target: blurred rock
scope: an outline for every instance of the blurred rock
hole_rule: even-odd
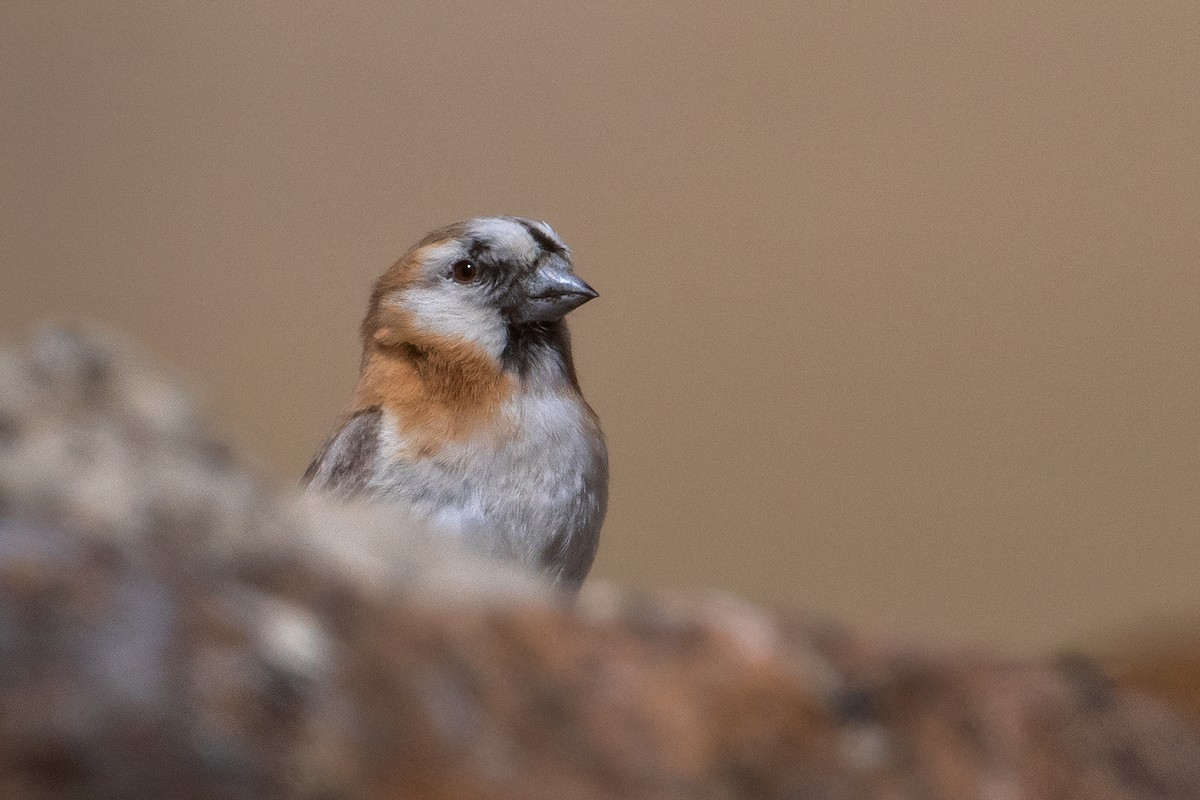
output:
[[[210,433],[186,390],[127,346],[94,333],[58,328],[0,356],[0,796],[4,798],[781,798],[1191,798],[1200,796],[1200,733],[1189,719],[1115,684],[1082,657],[1029,663],[874,646],[833,625],[760,610],[725,597],[638,596],[591,584],[576,601],[553,594],[533,578],[446,548],[400,510],[336,507],[264,481]]]
[[[1093,649],[1119,685],[1159,698],[1171,706],[1184,712],[1200,725],[1200,619],[1193,615],[1182,614],[1172,617],[1146,620],[1138,628],[1115,632],[1093,645]]]

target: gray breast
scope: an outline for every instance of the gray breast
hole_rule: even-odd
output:
[[[603,438],[593,416],[576,396],[549,392],[519,395],[504,407],[501,429],[511,432],[497,440],[490,435],[446,446],[433,455],[419,458],[390,457],[386,454],[406,451],[385,411],[379,432],[378,457],[369,493],[407,500],[475,550],[523,564],[546,574],[563,586],[577,587],[591,568],[607,503],[607,454]]]

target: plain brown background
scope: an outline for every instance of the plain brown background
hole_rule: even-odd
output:
[[[194,375],[229,433],[280,477],[294,481],[346,402],[357,370],[356,329],[371,281],[428,228],[466,216],[507,212],[546,218],[573,245],[579,270],[603,296],[572,316],[581,379],[609,434],[613,472],[611,509],[594,575],[640,586],[715,587],[766,602],[829,613],[870,632],[1023,650],[1077,642],[1200,605],[1200,9],[1191,3],[795,3],[717,8],[695,3],[195,3],[4,0],[0,12],[0,334],[9,339],[45,316],[84,316],[116,325]]]

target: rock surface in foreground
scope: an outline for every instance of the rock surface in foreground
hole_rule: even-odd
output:
[[[9,798],[752,798],[1191,798],[1200,796],[1200,735],[1191,720],[1114,686],[1084,659],[1029,663],[876,648],[833,626],[776,615],[721,597],[640,597],[593,585],[575,602],[550,593],[534,580],[438,546],[399,509],[385,513],[328,506],[281,489],[254,475],[210,435],[185,392],[122,345],[91,334],[51,329],[21,348],[0,352],[0,759],[0,797]]]

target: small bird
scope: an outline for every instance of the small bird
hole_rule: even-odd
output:
[[[581,395],[564,316],[598,294],[574,273],[570,250],[546,223],[514,216],[471,219],[444,227],[425,236],[376,282],[361,330],[363,345],[361,372],[349,414],[318,453],[303,477],[308,490],[405,503],[476,550],[538,570],[562,588],[577,589],[591,568],[607,506],[608,454],[598,418]]]

